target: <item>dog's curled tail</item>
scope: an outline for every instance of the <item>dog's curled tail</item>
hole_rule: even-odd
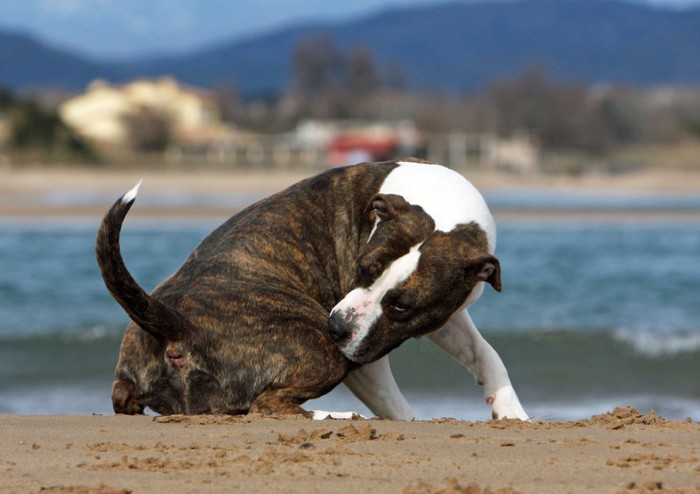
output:
[[[154,337],[172,341],[181,339],[187,330],[189,323],[174,309],[147,294],[137,283],[131,275],[125,265],[120,250],[120,235],[122,224],[136,197],[141,181],[136,186],[125,194],[112,206],[103,219],[97,234],[96,249],[97,262],[103,279],[109,291],[136,324]]]

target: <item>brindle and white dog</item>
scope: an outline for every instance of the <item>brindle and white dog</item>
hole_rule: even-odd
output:
[[[129,274],[120,254],[119,239],[122,222],[134,201],[136,188],[117,201],[102,221],[97,240],[97,258],[106,286],[132,319],[122,342],[112,396],[116,413],[143,413],[145,406],[159,413],[305,413],[300,405],[307,400],[321,396],[342,382],[380,418],[410,419],[415,416],[394,381],[386,354],[409,338],[425,335],[467,367],[483,387],[494,417],[527,419],[499,355],[480,335],[466,309],[479,298],[486,282],[501,291],[500,264],[495,256],[496,226],[481,194],[462,175],[438,165],[406,160],[397,162],[369,163],[329,170],[263,200],[233,216],[201,242],[180,268],[148,295]]]

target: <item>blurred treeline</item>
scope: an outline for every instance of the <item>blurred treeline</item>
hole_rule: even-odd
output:
[[[236,128],[261,133],[281,133],[290,131],[303,119],[357,119],[371,121],[410,119],[424,133],[447,133],[490,134],[506,137],[524,133],[536,141],[543,153],[564,153],[592,159],[604,159],[629,148],[652,146],[665,147],[700,143],[700,87],[645,87],[619,84],[591,85],[581,81],[561,80],[535,65],[493,81],[485,87],[458,93],[435,93],[413,89],[396,63],[379,64],[370,49],[361,47],[343,51],[327,36],[303,39],[296,47],[290,64],[293,74],[291,86],[281,93],[255,97],[243,97],[231,85],[208,88],[217,102],[222,119]],[[61,160],[103,162],[100,151],[65,125],[58,116],[55,99],[50,103],[40,95],[21,96],[4,91],[0,95],[0,123],[4,129],[0,142],[6,153],[21,153]],[[130,118],[133,151],[152,151],[165,148],[173,138],[168,131],[166,118]],[[156,134],[154,139],[143,139],[148,132]]]
[[[58,114],[57,110],[37,97],[20,97],[4,90],[0,90],[0,151],[4,150],[16,156],[21,155],[40,162],[60,160],[78,161],[90,163],[98,162],[98,156],[89,142],[82,138],[63,122]]]

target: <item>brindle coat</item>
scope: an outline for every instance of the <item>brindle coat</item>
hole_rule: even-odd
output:
[[[325,394],[342,381],[352,366],[327,335],[328,313],[352,286],[357,272],[355,261],[359,248],[366,243],[374,222],[373,213],[365,211],[368,203],[395,164],[386,163],[334,169],[301,182],[238,213],[212,232],[191,254],[180,269],[147,295],[129,275],[119,253],[119,236],[122,223],[133,202],[117,201],[103,220],[97,238],[97,258],[106,286],[132,319],[123,338],[113,386],[112,399],[115,413],[141,414],[146,406],[161,414],[186,413],[214,413],[237,414],[250,411],[301,413],[300,403]]]
[[[132,319],[123,338],[112,391],[113,406],[116,413],[139,414],[147,407],[160,414],[243,413],[304,413],[299,404],[329,392],[357,365],[344,357],[328,330],[330,310],[355,286],[371,283],[387,263],[401,255],[434,228],[431,218],[418,206],[410,205],[400,196],[375,195],[386,177],[398,164],[389,162],[333,169],[301,182],[238,213],[212,232],[191,254],[180,268],[148,295],[129,274],[120,255],[119,240],[121,225],[134,200],[118,200],[106,215],[97,234],[97,261],[108,289]],[[480,237],[466,243],[486,246],[482,229],[465,225],[462,234]],[[423,324],[421,334],[443,325],[447,316],[440,321],[412,321],[413,325]],[[400,221],[384,221],[368,245],[368,239],[377,218],[400,217]],[[399,343],[392,341],[373,355],[377,359]],[[498,274],[489,282],[500,288]],[[466,295],[454,301],[455,309]],[[401,341],[416,334],[401,335]]]

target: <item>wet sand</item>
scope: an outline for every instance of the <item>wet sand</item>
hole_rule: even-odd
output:
[[[170,171],[116,170],[77,168],[30,168],[24,169],[0,168],[0,217],[31,218],[81,217],[98,221],[112,202],[143,178],[143,184],[140,195],[146,197],[167,193],[196,194],[221,198],[238,194],[261,197],[274,193],[315,172],[292,171],[276,172],[234,170]],[[643,194],[652,194],[670,197],[700,195],[700,171],[654,169],[635,173],[614,175],[593,174],[576,177],[545,175],[519,175],[506,173],[474,171],[464,173],[482,192],[517,193],[547,193],[594,194],[604,196],[631,196]],[[572,218],[617,219],[633,216],[664,220],[673,217],[700,221],[698,210],[680,211],[583,211],[530,210],[507,209],[493,211],[497,219],[518,219],[524,216],[556,219],[566,215]],[[130,212],[130,217],[153,217],[192,218],[203,217],[226,218],[234,212],[233,208],[225,206],[178,203],[155,205],[142,202]]]

